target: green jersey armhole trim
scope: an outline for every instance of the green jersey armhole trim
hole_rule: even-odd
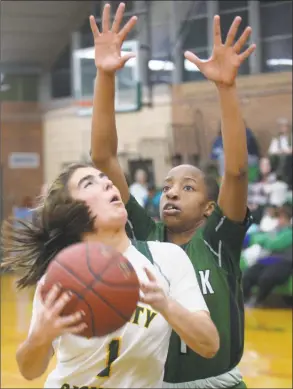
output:
[[[130,241],[132,242],[132,243],[140,253],[144,255],[152,264],[154,264],[154,260],[148,244],[148,242],[143,241],[139,241],[134,239]]]
[[[222,240],[219,240],[218,251],[218,252],[215,251],[205,239],[203,239],[204,243],[206,246],[215,257],[217,258],[218,264],[219,267],[222,268]]]

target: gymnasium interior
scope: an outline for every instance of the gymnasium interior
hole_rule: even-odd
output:
[[[122,48],[124,52],[135,52],[137,56],[116,74],[116,124],[119,138],[118,157],[130,185],[137,181],[137,171],[144,170],[147,195],[145,205],[154,219],[160,219],[158,205],[164,177],[171,167],[184,163],[192,164],[220,178],[223,160],[220,130],[220,109],[215,89],[198,70],[185,60],[183,54],[185,50],[194,51],[202,60],[210,57],[213,46],[213,18],[217,13],[221,16],[222,33],[226,35],[234,18],[240,15],[242,19],[241,32],[249,24],[252,28],[251,42],[257,43],[257,50],[240,66],[237,84],[248,138],[249,172],[248,205],[254,217],[254,222],[244,242],[240,265],[245,275],[258,259],[258,250],[252,243],[254,234],[261,231],[269,235],[276,228],[280,210],[287,208],[288,226],[292,231],[292,0],[246,0],[236,1],[210,0],[126,1],[125,20],[134,14],[138,16],[138,24],[127,38]],[[29,217],[38,197],[44,193],[60,170],[73,162],[90,162],[90,150],[93,86],[95,72],[93,39],[88,18],[92,14],[100,24],[104,1],[25,1],[0,1],[0,48],[1,145],[0,174],[0,217],[1,223],[11,215],[24,219]],[[240,368],[248,388],[292,388],[292,271],[271,292],[262,304],[255,304],[254,296],[258,293],[258,285],[252,288],[252,296],[245,304],[245,346]],[[17,291],[15,275],[9,272],[1,272],[1,388],[43,388],[46,374],[35,381],[26,381],[19,372],[15,357],[17,347],[25,339],[29,327],[32,308],[33,288]],[[121,1],[110,1],[112,16]],[[285,257],[292,263],[292,241]],[[287,152],[279,145],[285,140]],[[54,358],[49,369],[54,367]]]

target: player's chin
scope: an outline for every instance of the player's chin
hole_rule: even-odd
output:
[[[105,208],[102,217],[102,224],[104,224],[111,228],[115,228],[113,229],[124,227],[127,221],[127,216],[128,218],[127,212],[124,206],[123,204],[123,206],[115,207],[110,206],[110,207]],[[97,220],[97,222],[98,228],[101,221]]]
[[[114,219],[115,219],[119,222],[120,222],[125,225],[127,221],[128,215],[126,210],[124,206],[116,209],[115,210],[113,214]]]
[[[167,227],[168,228],[172,229],[172,227],[175,227],[180,228],[180,226],[184,225],[184,219],[183,221],[180,214],[179,214],[175,216],[166,214],[163,211],[161,214],[161,219],[163,222]]]

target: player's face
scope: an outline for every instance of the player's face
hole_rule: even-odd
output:
[[[118,229],[125,226],[127,219],[127,213],[121,198],[120,192],[107,177],[100,171],[92,167],[78,168],[72,175],[69,181],[68,186],[71,196],[75,199],[80,200],[86,203],[90,210],[92,215],[96,217],[95,222],[96,229],[103,229],[108,230]]]
[[[160,211],[161,217],[165,225],[171,230],[175,232],[183,232],[195,228],[199,221],[203,220],[207,210],[207,196],[203,173],[198,169],[189,165],[181,165],[171,169],[171,170],[165,180],[162,194],[160,202]]]

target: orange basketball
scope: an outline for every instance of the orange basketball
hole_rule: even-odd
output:
[[[71,246],[61,251],[50,264],[47,271],[44,284],[41,291],[43,299],[55,283],[60,283],[62,287],[62,291],[71,291],[72,297],[62,313],[64,315],[68,315],[80,310],[85,311],[85,316],[84,320],[88,326],[80,335],[88,338],[107,335],[117,330],[130,320],[137,305],[139,297],[139,281],[136,273],[132,265],[125,257],[115,250],[100,243],[80,243]]]

